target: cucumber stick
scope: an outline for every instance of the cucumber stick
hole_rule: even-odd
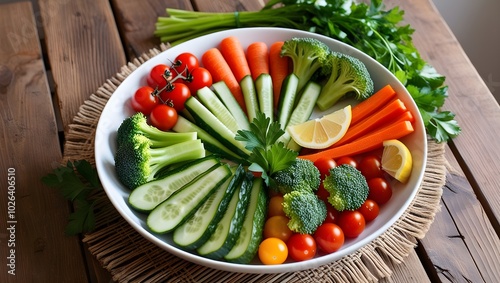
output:
[[[244,111],[238,103],[224,81],[218,81],[220,82],[213,83],[212,86],[218,96],[223,102],[227,109],[231,112],[233,116],[236,120],[240,129],[245,130],[249,130],[250,124],[247,116]]]
[[[202,256],[215,259],[222,259],[232,248],[236,242],[241,231],[250,199],[252,187],[252,181],[253,177],[251,173],[247,173],[241,184],[234,194],[223,217],[217,225],[214,232],[211,236],[197,251]]]
[[[285,130],[295,105],[295,99],[297,94],[297,90],[299,79],[296,75],[292,73],[292,74],[288,75],[283,82],[282,87],[280,93],[280,99],[278,105],[278,113],[279,111],[278,121],[280,124],[282,129]]]
[[[178,245],[188,249],[195,249],[203,244],[207,240],[208,240],[216,228],[218,223],[223,217],[235,191],[241,184],[241,182],[245,175],[245,171],[243,166],[239,165],[235,171],[234,175],[230,178],[211,195],[186,222],[174,230],[173,237],[173,241]]]
[[[239,130],[238,125],[236,121],[230,112],[222,102],[212,90],[207,87],[202,88],[197,91],[197,96],[202,103],[229,129],[235,134]]]
[[[273,87],[271,75],[263,73],[257,77],[255,82],[255,86],[258,98],[260,112],[264,113],[268,117],[271,119],[271,122],[274,121],[274,115],[273,92]]]
[[[245,102],[247,113],[248,119],[251,123],[256,116],[259,110],[259,106],[257,98],[257,95],[253,79],[252,79],[251,75],[247,75],[241,80],[240,84]]]
[[[148,216],[146,221],[149,228],[156,233],[168,233],[182,224],[201,206],[208,197],[232,175],[229,165],[220,163],[207,170],[207,173],[203,174],[189,182],[173,195],[154,208]]]
[[[209,156],[189,162],[181,166],[170,171],[166,177],[143,184],[132,191],[128,199],[130,205],[136,210],[144,212],[148,212],[154,209],[155,207],[173,194],[194,178],[204,173],[213,166],[221,161],[213,155],[209,155]]]
[[[249,205],[246,213],[242,228],[237,241],[231,250],[224,257],[228,262],[243,263],[248,263],[253,259],[257,252],[262,239],[262,235],[267,211],[267,194],[265,190],[262,178],[254,178],[253,181]]]

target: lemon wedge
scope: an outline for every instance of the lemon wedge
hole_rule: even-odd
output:
[[[383,151],[382,155],[381,162],[382,169],[397,180],[403,183],[407,182],[410,176],[412,169],[412,156],[410,151],[405,144],[398,140],[388,140],[383,142]]]
[[[347,106],[324,116],[323,117],[310,120],[303,123],[287,127],[287,131],[295,142],[302,147],[314,149],[323,149],[332,145],[343,137],[349,127],[352,115],[350,105]]]

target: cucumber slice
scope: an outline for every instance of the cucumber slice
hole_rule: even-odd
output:
[[[213,166],[219,163],[219,159],[213,155],[192,161],[170,171],[166,177],[153,181],[149,182],[138,187],[131,192],[128,199],[129,204],[135,209],[142,212],[148,212],[154,209],[159,204],[165,200],[190,181],[196,177],[204,173]]]
[[[263,73],[256,78],[255,84],[258,97],[259,106],[260,112],[264,113],[265,115],[271,119],[271,122],[274,121],[274,116],[273,93],[273,87],[271,75]]]
[[[234,175],[229,179],[213,193],[195,213],[183,224],[174,230],[173,241],[178,245],[188,249],[196,249],[209,239],[216,228],[218,223],[224,215],[231,199],[237,187],[241,185],[242,180],[245,175],[244,167],[241,164],[235,171]]]
[[[217,225],[214,232],[211,236],[202,246],[197,249],[197,252],[204,257],[216,259],[222,259],[232,248],[236,242],[241,231],[250,199],[252,184],[252,175],[247,173],[240,186],[234,194],[223,217]]]
[[[236,134],[239,128],[237,123],[235,119],[230,112],[222,102],[212,90],[207,87],[202,88],[197,91],[197,96],[202,103],[229,129]]]
[[[171,231],[181,225],[185,221],[199,208],[215,189],[224,183],[232,174],[231,170],[227,164],[219,163],[208,170],[206,174],[201,175],[182,187],[180,190],[157,206],[152,211],[148,216],[146,222],[151,231],[158,233],[166,233]]]
[[[242,263],[249,263],[255,256],[258,250],[259,245],[262,239],[262,235],[267,211],[267,194],[264,188],[262,178],[254,178],[251,191],[250,202],[248,207],[243,225],[236,243],[226,256],[223,257],[229,262]]]
[[[280,98],[278,106],[278,121],[280,124],[282,129],[285,130],[289,120],[295,104],[295,98],[297,94],[297,89],[299,80],[297,76],[292,73],[286,77],[282,85],[280,93]]]
[[[240,129],[249,130],[250,124],[248,118],[244,111],[240,106],[227,86],[224,81],[218,81],[220,82],[213,83],[212,86],[218,96],[223,102],[227,109],[231,112],[233,116],[236,120]]]
[[[259,105],[258,103],[256,91],[253,80],[251,76],[252,75],[247,75],[241,80],[240,84],[244,98],[247,112],[248,119],[251,123],[256,116],[258,110],[259,112]]]

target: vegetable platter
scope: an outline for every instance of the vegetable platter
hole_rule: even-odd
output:
[[[416,105],[404,86],[383,66],[365,54],[343,43],[324,36],[303,31],[279,28],[242,28],[244,29],[222,31],[197,38],[175,46],[146,61],[125,79],[110,98],[103,111],[96,129],[95,144],[95,153],[96,167],[102,184],[111,202],[128,223],[144,237],[161,248],[183,259],[212,268],[234,272],[255,273],[271,273],[288,272],[314,268],[324,264],[330,263],[355,252],[385,232],[406,210],[417,193],[423,178],[427,155],[427,140],[423,122]],[[239,263],[203,257],[196,253],[179,247],[174,241],[172,233],[154,233],[147,222],[148,214],[142,213],[131,207],[129,203],[130,189],[123,185],[116,173],[115,162],[115,155],[117,151],[117,131],[123,121],[135,114],[130,102],[135,90],[147,84],[146,79],[152,68],[161,63],[170,62],[179,55],[186,52],[192,53],[199,58],[208,50],[219,45],[222,40],[231,36],[237,37],[244,48],[257,41],[264,42],[269,46],[276,41],[285,41],[294,38],[312,38],[321,41],[334,51],[349,55],[363,62],[373,81],[373,87],[375,91],[389,85],[393,88],[397,96],[414,116],[412,133],[400,139],[407,147],[411,153],[413,161],[411,174],[406,182],[391,181],[392,195],[390,201],[380,207],[380,213],[373,221],[367,222],[365,228],[359,236],[346,238],[339,250],[328,254],[318,253],[314,258],[302,261],[287,260],[283,264],[265,265],[256,257],[248,263]],[[321,111],[316,108],[310,118],[318,118],[357,103],[353,100],[347,99],[338,102],[331,108]]]

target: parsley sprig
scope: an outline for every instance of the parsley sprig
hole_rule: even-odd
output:
[[[74,203],[75,210],[69,216],[68,222],[64,232],[68,235],[75,235],[92,231],[95,227],[95,219],[94,210],[97,200],[92,198],[92,194],[103,189],[96,170],[87,160],[79,160],[72,162],[68,161],[66,166],[62,165],[54,169],[52,173],[48,174],[42,178],[42,182],[46,185],[58,189],[64,198]]]
[[[272,182],[271,177],[274,173],[289,167],[294,161],[299,154],[285,147],[284,143],[277,140],[285,133],[281,128],[277,121],[271,122],[271,119],[259,111],[256,116],[250,124],[250,130],[239,130],[236,135],[235,139],[246,143],[245,147],[252,152],[249,158],[251,163],[248,169],[253,172],[259,172],[268,187]]]

